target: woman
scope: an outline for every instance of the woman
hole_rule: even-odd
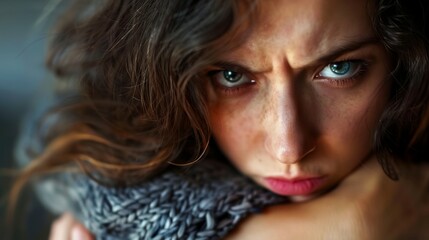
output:
[[[48,149],[25,176],[59,167],[76,160],[87,174],[101,181],[125,185],[152,179],[170,164],[185,165],[192,159],[200,160],[208,148],[215,151],[210,140],[211,135],[219,149],[238,170],[259,185],[292,201],[301,203],[269,207],[266,213],[249,217],[231,234],[231,238],[248,239],[265,234],[284,237],[309,238],[317,236],[378,239],[421,234],[415,220],[426,217],[419,210],[425,203],[422,199],[426,192],[427,170],[420,163],[427,161],[428,121],[428,47],[425,10],[429,6],[421,1],[342,1],[338,0],[312,1],[205,1],[201,2],[171,1],[112,1],[99,8],[76,5],[59,26],[59,32],[52,45],[48,63],[58,76],[80,80],[79,99],[59,115],[70,121],[65,127],[55,123],[51,125],[60,128],[41,138],[46,146],[55,146],[54,150]],[[398,224],[408,209],[413,209],[409,222],[395,231],[385,230]],[[391,179],[401,178],[400,183],[389,182],[374,163],[376,158]],[[391,196],[398,196],[404,203],[391,209],[395,202],[388,202]],[[333,223],[327,220],[349,219],[330,231]],[[407,195],[403,192],[411,186],[417,187]],[[396,215],[383,222],[389,212]],[[67,156],[54,161],[59,154]],[[314,232],[304,231],[311,226]],[[345,211],[335,213],[337,207]],[[78,83],[69,81],[74,88]]]

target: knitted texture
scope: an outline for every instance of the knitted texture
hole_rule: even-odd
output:
[[[102,186],[85,176],[78,174],[64,174],[55,180],[55,192],[67,192],[67,199],[72,202],[72,210],[76,216],[99,239],[149,239],[153,240],[162,239],[220,239],[233,229],[247,215],[259,212],[265,206],[286,202],[286,199],[261,188],[245,177],[236,172],[228,165],[211,160],[205,159],[191,167],[173,169],[137,186],[125,188],[111,188]]]

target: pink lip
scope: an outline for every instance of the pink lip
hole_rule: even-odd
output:
[[[266,178],[264,179],[268,186],[271,191],[280,195],[288,196],[309,195],[317,190],[322,184],[324,180],[324,177],[316,177],[312,178],[289,179],[279,178]]]

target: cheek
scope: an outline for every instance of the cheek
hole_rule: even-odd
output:
[[[329,137],[330,147],[339,148],[343,148],[343,151],[348,151],[350,155],[356,154],[360,155],[368,153],[372,147],[373,136],[380,116],[384,108],[387,103],[389,86],[384,86],[379,88],[366,88],[359,92],[350,95],[354,97],[343,97],[343,102],[336,102],[331,100],[325,103],[322,109],[322,122],[323,136]]]
[[[235,162],[240,161],[240,159],[246,158],[247,153],[255,146],[257,135],[257,128],[259,119],[255,114],[253,109],[241,108],[219,104],[220,105],[213,105],[209,106],[209,117],[212,133],[218,145],[223,152],[231,161]]]

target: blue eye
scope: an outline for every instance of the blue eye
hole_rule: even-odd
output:
[[[226,70],[222,71],[224,79],[229,82],[231,83],[235,83],[240,81],[243,75],[244,74],[233,71],[229,70]]]
[[[323,78],[336,80],[352,78],[357,74],[359,73],[362,68],[362,64],[363,65],[361,61],[342,61],[338,62],[330,63],[322,69],[318,75],[318,78]]]
[[[244,74],[238,71],[231,70],[227,69],[223,70],[215,71],[210,74],[212,79],[214,80],[216,84],[221,86],[225,88],[233,88],[241,86],[246,84],[253,83],[254,81],[250,79]]]
[[[351,63],[349,62],[341,62],[337,63],[333,63],[329,65],[331,71],[334,73],[338,75],[343,75],[347,74],[350,70],[351,66]]]

